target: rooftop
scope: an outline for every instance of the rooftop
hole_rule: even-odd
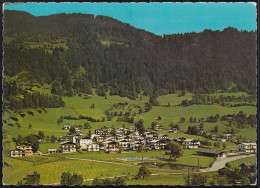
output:
[[[223,150],[211,150],[203,149],[199,149],[201,150],[196,150],[196,152],[206,153],[217,154],[223,153],[227,151]]]

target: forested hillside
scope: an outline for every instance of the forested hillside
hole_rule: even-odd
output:
[[[220,89],[225,90],[232,85],[234,91],[244,91],[255,94],[256,86],[256,32],[239,31],[233,28],[227,28],[222,31],[205,30],[200,33],[192,33],[168,35],[161,37],[105,16],[96,16],[84,14],[63,14],[35,17],[25,12],[4,10],[4,75],[10,77],[26,72],[26,79],[35,81],[41,84],[56,84],[59,91],[53,91],[53,94],[57,94],[70,96],[74,93],[91,93],[91,88],[95,88],[99,95],[103,95],[106,90],[112,95],[116,94],[133,98],[143,90],[145,94],[157,93],[162,94],[173,93],[178,90],[185,90],[196,93],[204,93],[213,92]],[[6,95],[12,95],[12,83],[5,83]]]

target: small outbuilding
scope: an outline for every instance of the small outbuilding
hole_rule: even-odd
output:
[[[197,155],[212,157],[226,157],[226,151],[220,150],[213,150],[201,149],[196,151]]]

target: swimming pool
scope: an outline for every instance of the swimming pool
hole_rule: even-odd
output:
[[[119,158],[119,159],[127,161],[136,160],[157,160],[155,158],[151,158],[143,157],[144,158],[140,157],[135,157],[137,158]]]

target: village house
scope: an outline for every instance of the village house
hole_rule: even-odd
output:
[[[237,141],[236,137],[232,134],[224,134],[223,137],[225,139],[228,141],[235,142]]]
[[[121,127],[117,129],[117,131],[121,131],[123,135],[126,135],[128,131],[128,129],[123,127]]]
[[[74,135],[72,138],[72,142],[75,143],[77,142],[77,139],[82,138],[80,135]]]
[[[151,149],[159,150],[160,149],[160,145],[159,140],[153,140],[149,142],[149,145]]]
[[[191,139],[188,139],[184,140],[184,148],[193,149],[197,149],[199,147],[200,143],[200,141],[198,140]]]
[[[129,131],[132,133],[136,131],[136,127],[134,126],[130,126]]]
[[[96,129],[95,132],[96,135],[101,135],[101,133],[105,132],[101,129]]]
[[[110,142],[108,142],[104,143],[104,151],[109,152],[114,152],[119,151],[119,143],[114,141]]]
[[[104,141],[104,136],[96,135],[97,134],[92,134],[91,137],[91,139],[94,139],[95,138],[97,142],[101,142]]]
[[[159,134],[158,137],[159,140],[164,139],[168,139],[168,135],[164,134]]]
[[[64,131],[65,130],[69,130],[70,129],[70,125],[66,124],[63,126]]]
[[[111,133],[113,129],[110,127],[107,129],[108,134],[109,133]]]
[[[142,142],[140,141],[134,141],[129,143],[129,148],[132,150],[137,151],[138,149],[142,144]]]
[[[48,154],[54,154],[59,152],[59,150],[57,149],[48,149]]]
[[[126,150],[130,148],[129,144],[130,146],[130,143],[128,141],[124,140],[120,141],[119,142],[119,147],[124,150]]]
[[[182,137],[178,138],[173,138],[172,140],[178,143],[183,146],[184,146],[184,140],[186,140],[186,138]]]
[[[152,127],[154,131],[162,131],[163,129],[164,128],[160,125],[155,125]]]
[[[92,143],[90,144],[86,144],[85,146],[85,150],[88,151],[99,151],[100,150],[99,146],[100,145],[96,143]]]
[[[59,136],[61,137],[57,140],[61,142],[68,141],[72,142],[73,140],[74,135],[67,135],[63,136]]]
[[[180,132],[179,131],[178,129],[173,127],[173,128],[170,129],[169,132],[176,133]]]
[[[216,140],[217,139],[217,135],[213,133],[209,133],[208,135],[211,140]]]
[[[76,152],[76,144],[72,142],[62,142],[64,143],[60,143],[61,147],[63,153],[69,153]]]
[[[204,131],[205,130],[201,127],[199,127],[198,130],[198,135],[203,135]]]
[[[144,132],[143,134],[145,138],[153,138],[151,137],[157,138],[157,134],[153,132]]]
[[[222,138],[217,138],[217,141],[224,142],[226,142],[226,139]]]
[[[76,143],[80,145],[81,149],[86,149],[86,145],[92,144],[92,139],[88,137],[83,137],[85,138],[78,138],[76,139]]]
[[[200,149],[202,150],[198,150],[196,151],[197,155],[212,157],[226,157],[226,155],[225,151],[219,150],[214,150]]]
[[[33,155],[32,146],[31,144],[27,143],[22,143],[16,147],[16,150],[11,150],[10,152],[10,156],[13,157],[29,156]]]
[[[242,144],[238,144],[238,150],[241,152],[252,153],[256,153],[257,149],[257,147],[256,143],[240,143]]]

